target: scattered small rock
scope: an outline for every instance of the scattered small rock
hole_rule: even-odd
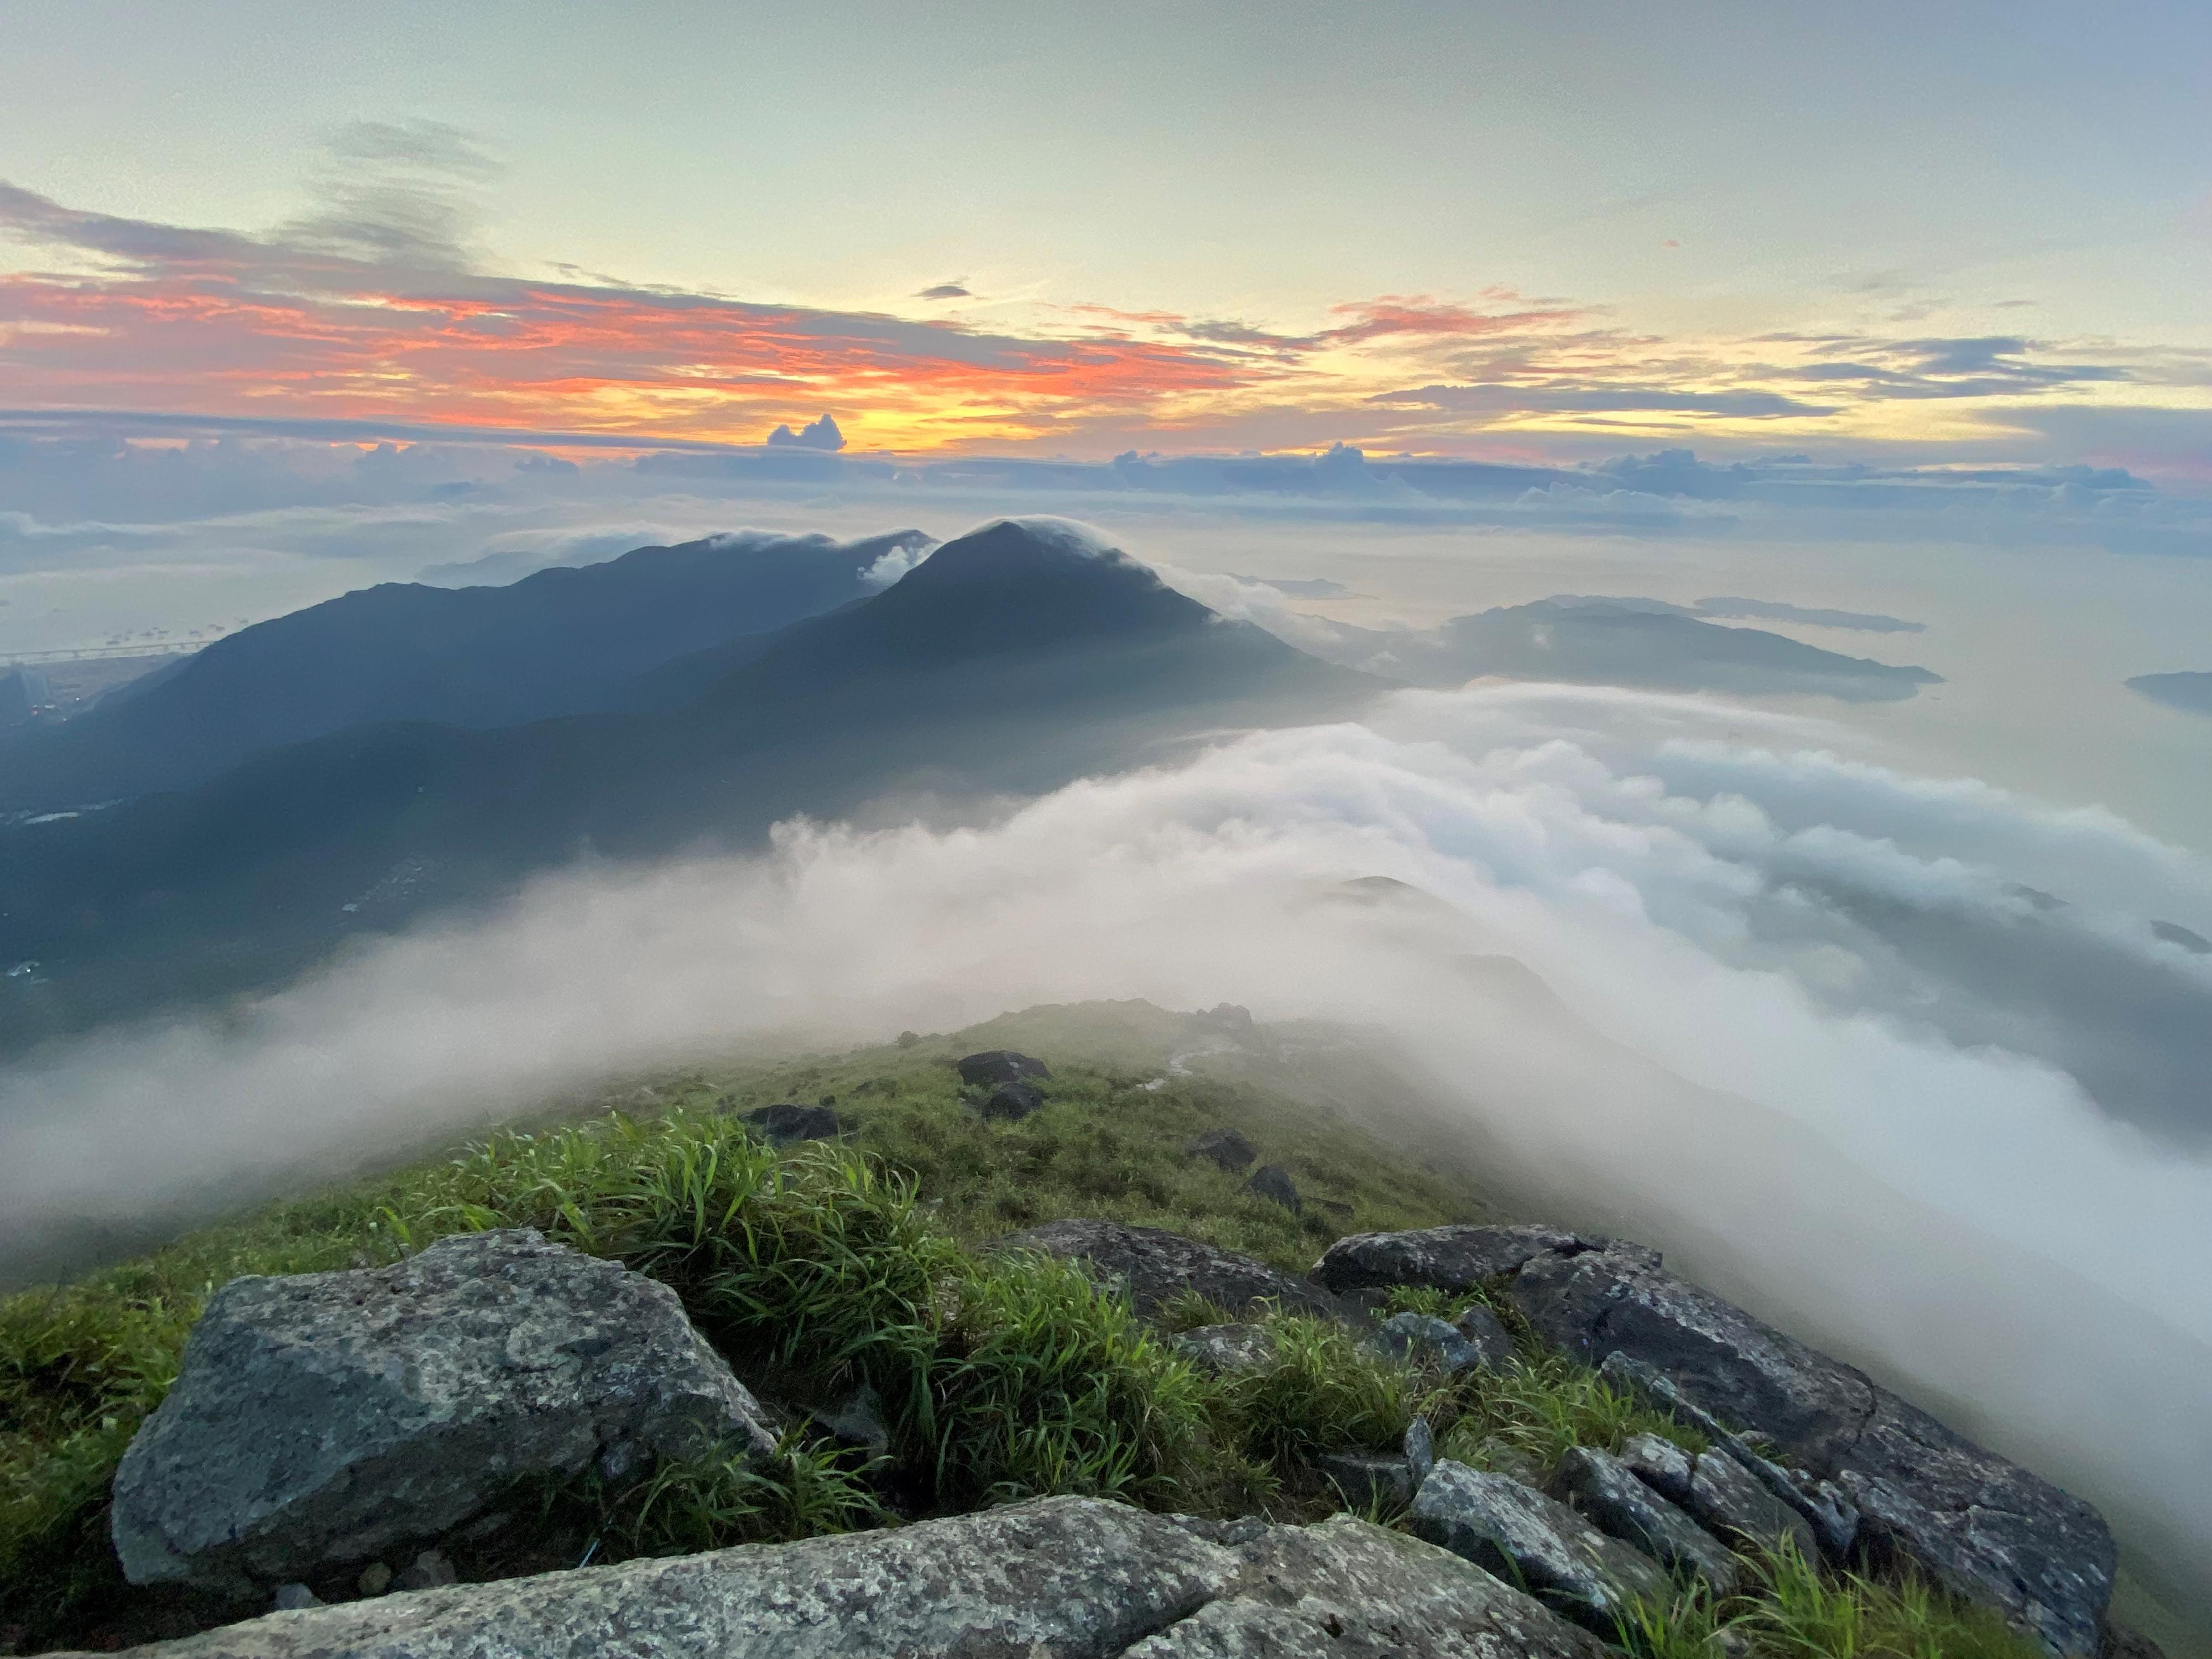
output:
[[[963,1083],[971,1087],[986,1088],[1002,1084],[1018,1083],[1029,1078],[1049,1080],[1051,1073],[1045,1062],[1012,1050],[984,1051],[965,1056],[956,1063]]]
[[[1404,1456],[1363,1453],[1323,1453],[1312,1459],[1315,1469],[1336,1486],[1348,1506],[1361,1510],[1401,1507],[1410,1501],[1416,1486],[1408,1462]]]
[[[372,1561],[362,1569],[356,1581],[356,1588],[363,1597],[373,1597],[382,1595],[391,1588],[394,1576],[390,1567],[381,1561]]]
[[[1553,1479],[1552,1495],[1569,1502],[1602,1531],[1643,1551],[1676,1572],[1700,1577],[1717,1598],[1733,1595],[1741,1577],[1734,1554],[1633,1473],[1623,1462],[1596,1448],[1577,1445],[1563,1456]]]
[[[458,1582],[458,1575],[451,1560],[441,1551],[432,1549],[421,1552],[410,1565],[392,1579],[392,1588],[404,1592],[445,1587]]]
[[[1182,1150],[1186,1156],[1206,1158],[1225,1172],[1235,1173],[1245,1170],[1255,1161],[1258,1151],[1244,1135],[1232,1128],[1216,1128],[1204,1132],[1186,1142]]]
[[[1518,1350],[1513,1337],[1494,1311],[1479,1302],[1466,1308],[1454,1322],[1460,1334],[1475,1352],[1477,1365],[1493,1370],[1503,1370],[1516,1358]]]
[[[1252,1174],[1245,1185],[1251,1193],[1295,1213],[1302,1212],[1303,1206],[1297,1187],[1288,1172],[1279,1165],[1262,1165]]]
[[[1452,1323],[1431,1316],[1407,1312],[1392,1316],[1382,1322],[1372,1340],[1376,1348],[1407,1363],[1429,1362],[1450,1377],[1481,1364],[1480,1352]]]
[[[1274,1358],[1274,1339],[1266,1326],[1256,1324],[1237,1323],[1198,1328],[1175,1336],[1170,1345],[1203,1369],[1217,1374],[1233,1374],[1264,1369]]]
[[[888,1449],[890,1437],[884,1415],[882,1400],[872,1386],[864,1382],[834,1407],[816,1408],[808,1414],[830,1435],[842,1443],[879,1454]]]
[[[982,1117],[994,1121],[1019,1121],[1040,1109],[1045,1102],[1035,1088],[1017,1082],[1000,1085],[981,1103],[978,1109]]]
[[[1412,1500],[1411,1523],[1416,1534],[1494,1573],[1527,1585],[1556,1610],[1601,1635],[1613,1635],[1619,1618],[1639,1598],[1664,1603],[1674,1588],[1660,1566],[1632,1547],[1605,1535],[1573,1510],[1511,1478],[1440,1460]]]
[[[742,1121],[759,1129],[771,1144],[780,1147],[803,1140],[833,1139],[841,1133],[842,1126],[836,1112],[827,1104],[811,1106],[795,1103],[779,1103],[744,1113]]]
[[[274,1608],[278,1612],[303,1610],[325,1605],[308,1585],[295,1582],[278,1586],[274,1594]]]

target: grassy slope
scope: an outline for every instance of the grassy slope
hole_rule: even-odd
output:
[[[1028,1012],[960,1033],[838,1056],[713,1068],[633,1088],[572,1127],[501,1135],[458,1157],[240,1219],[64,1287],[0,1302],[0,1649],[167,1634],[240,1611],[197,1607],[122,1587],[105,1544],[105,1488],[123,1445],[173,1376],[185,1334],[208,1292],[233,1275],[366,1265],[464,1227],[525,1224],[665,1279],[708,1334],[770,1398],[822,1401],[866,1381],[884,1399],[893,1447],[882,1463],[794,1432],[785,1464],[766,1474],[706,1460],[619,1493],[584,1487],[536,1495],[545,1553],[485,1564],[483,1571],[562,1563],[586,1536],[602,1558],[879,1523],[1042,1491],[1092,1491],[1170,1509],[1313,1516],[1339,1504],[1309,1460],[1327,1449],[1393,1447],[1419,1411],[1461,1455],[1505,1449],[1540,1457],[1662,1423],[1578,1367],[1531,1349],[1521,1370],[1454,1383],[1376,1358],[1340,1329],[1297,1319],[1276,1322],[1277,1364],[1255,1376],[1219,1380],[1195,1371],[1152,1330],[1060,1263],[972,1255],[963,1244],[1062,1215],[1093,1215],[1170,1227],[1298,1271],[1343,1232],[1501,1218],[1464,1176],[1408,1158],[1353,1123],[1346,1107],[1378,1090],[1373,1062],[1320,1032],[1263,1032],[1124,1004]],[[1816,1578],[1776,1574],[1784,1595],[1723,1610],[1772,1652],[1888,1651],[1844,1632],[1835,1608],[1876,1609],[1929,1652],[1995,1654],[2008,1643],[1935,1600],[1898,1616],[1893,1589],[1846,1585],[1819,1607],[1833,1629],[1817,1641],[1777,1619]],[[978,1048],[1012,1046],[1053,1063],[1046,1109],[1018,1124],[985,1123],[964,1106],[950,1060]],[[1294,1176],[1309,1202],[1295,1217],[1179,1148],[1192,1132],[1236,1127]],[[832,1099],[852,1128],[848,1146],[775,1153],[750,1139],[735,1115],[759,1103]],[[1707,1654],[1714,1611],[1688,1603],[1655,1613],[1640,1647]]]

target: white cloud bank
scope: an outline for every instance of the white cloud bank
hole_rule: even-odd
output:
[[[1263,1019],[1320,1015],[1380,1026],[1413,1055],[1501,1176],[1571,1220],[1641,1233],[1713,1286],[1879,1370],[1967,1427],[2100,1501],[2172,1584],[2212,1601],[2211,1304],[2212,1181],[2201,1132],[2140,1076],[2109,1077],[2112,1049],[2188,1042],[2179,1016],[2212,1028],[2212,959],[2151,929],[2151,919],[2212,934],[2212,871],[2104,813],[2046,811],[1975,782],[1917,780],[1838,757],[1831,727],[1712,702],[1523,685],[1396,698],[1370,723],[1247,736],[1172,768],[1075,785],[986,828],[944,833],[791,827],[765,858],[568,872],[483,925],[393,939],[231,1018],[144,1029],[47,1054],[0,1079],[0,1247],[18,1253],[84,1219],[240,1200],[283,1179],[510,1110],[582,1080],[795,1030],[823,1042],[878,1040],[902,1027],[943,1030],[1034,1003],[1138,995],[1174,1007],[1241,1001]],[[2141,1030],[2093,994],[2113,974],[2166,999]],[[1361,901],[1340,884],[1379,875],[1426,896]]]

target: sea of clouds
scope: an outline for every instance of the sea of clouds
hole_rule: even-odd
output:
[[[1158,769],[1081,782],[976,827],[951,830],[786,825],[764,856],[573,869],[540,880],[500,915],[385,940],[246,1009],[113,1032],[33,1057],[0,1078],[0,1250],[21,1261],[93,1221],[210,1212],[507,1114],[586,1082],[757,1042],[878,1042],[902,1028],[942,1030],[1033,1004],[1139,996],[1177,1009],[1237,1001],[1264,1020],[1311,1017],[1363,1024],[1407,1060],[1523,1204],[1650,1239],[1702,1279],[1875,1371],[2108,1508],[2139,1561],[2183,1597],[2212,1603],[2212,1306],[2203,1289],[2212,1247],[2212,1104],[2203,1094],[2212,999],[2212,867],[2101,811],[2048,808],[1971,780],[1918,777],[1851,757],[1847,733],[1808,717],[1692,698],[1528,684],[1392,696],[1366,722],[1233,736]]]

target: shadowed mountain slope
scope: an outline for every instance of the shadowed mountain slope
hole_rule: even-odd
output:
[[[506,587],[449,588],[385,583],[254,626],[212,645],[63,726],[14,734],[0,748],[0,811],[50,811],[202,783],[262,750],[377,721],[419,720],[483,729],[604,708],[637,676],[685,654],[770,630],[869,595],[866,573],[883,556],[927,545],[911,530],[850,543],[750,532],[635,551],[598,566],[549,568]]]
[[[1044,791],[1085,772],[1129,763],[1154,744],[1225,726],[1314,718],[1342,710],[1379,684],[1305,656],[1254,626],[1223,620],[1123,556],[1049,520],[1000,523],[951,543],[879,596],[786,629],[691,707],[670,713],[578,716],[486,732],[419,722],[366,726],[263,753],[204,786],[64,820],[0,830],[0,962],[36,959],[40,968],[0,988],[0,1044],[188,994],[255,984],[314,960],[351,932],[392,927],[424,909],[497,894],[525,873],[590,853],[627,859],[750,843],[781,817],[850,816],[888,798],[951,814],[965,802]]]

